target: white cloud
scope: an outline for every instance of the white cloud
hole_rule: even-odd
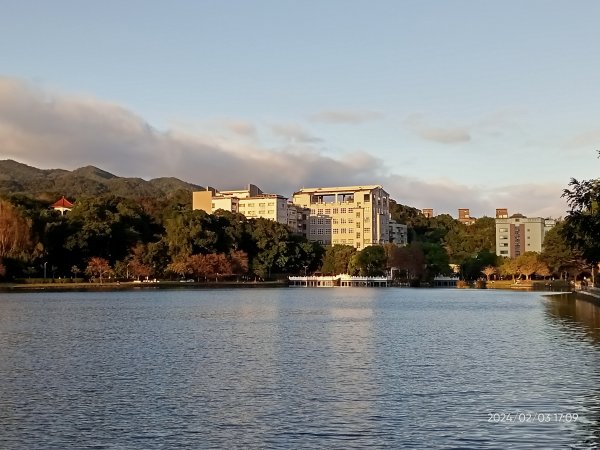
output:
[[[283,146],[272,148],[262,145],[251,122],[231,121],[222,126],[232,133],[211,132],[211,127],[200,127],[201,131],[174,130],[159,132],[136,114],[118,105],[93,98],[50,93],[14,79],[0,78],[0,158],[12,158],[38,167],[72,169],[91,164],[121,176],[138,176],[144,178],[174,176],[193,183],[226,189],[237,188],[253,183],[268,191],[289,195],[301,187],[363,184],[381,184],[398,202],[419,208],[432,207],[437,211],[456,215],[456,208],[470,208],[474,216],[493,215],[496,207],[507,207],[512,212],[521,212],[526,215],[563,216],[566,210],[560,198],[564,186],[552,185],[508,186],[498,189],[461,184],[448,180],[427,180],[390,173],[384,161],[370,152],[360,151],[336,157],[326,155],[314,144],[320,141],[302,127],[292,124],[273,126],[272,131],[287,140]]]
[[[412,131],[425,140],[432,141],[444,144],[452,144],[468,142],[471,140],[471,135],[467,128],[461,127],[442,127],[432,126],[427,123],[421,115],[412,115],[405,120],[405,125]]]
[[[323,140],[311,134],[311,133],[302,127],[296,124],[276,124],[271,126],[271,129],[274,134],[285,139],[286,141],[296,143],[315,143],[320,142]]]
[[[330,124],[353,124],[351,125],[361,124],[365,122],[378,119],[382,117],[382,113],[374,111],[339,110],[330,110],[324,111],[312,115],[309,119],[314,122],[318,122]]]

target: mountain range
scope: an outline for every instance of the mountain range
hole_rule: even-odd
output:
[[[24,194],[36,197],[59,197],[63,195],[72,200],[82,196],[92,196],[108,194],[131,198],[169,196],[180,190],[192,191],[201,190],[200,186],[185,182],[177,178],[167,177],[156,178],[147,181],[140,178],[132,178],[120,177],[93,166],[82,167],[71,171],[62,169],[40,169],[12,160],[0,160],[0,194]]]

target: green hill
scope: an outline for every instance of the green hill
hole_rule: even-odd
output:
[[[23,194],[39,198],[48,198],[59,197],[63,195],[72,200],[82,196],[93,196],[105,194],[111,194],[128,198],[167,197],[180,190],[192,191],[199,190],[200,186],[182,181],[176,178],[163,177],[147,181],[140,178],[130,178],[120,177],[93,166],[87,166],[71,171],[60,169],[40,169],[11,160],[0,160],[0,195]]]

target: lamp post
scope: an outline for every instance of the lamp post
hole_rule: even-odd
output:
[[[47,277],[47,261],[43,263],[44,271],[44,279],[48,278]]]

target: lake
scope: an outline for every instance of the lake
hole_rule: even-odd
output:
[[[565,295],[546,296],[533,292],[432,289],[364,288],[282,288],[278,289],[146,290],[122,292],[0,293],[0,447],[4,449],[313,448],[593,448],[600,444],[600,308]]]

